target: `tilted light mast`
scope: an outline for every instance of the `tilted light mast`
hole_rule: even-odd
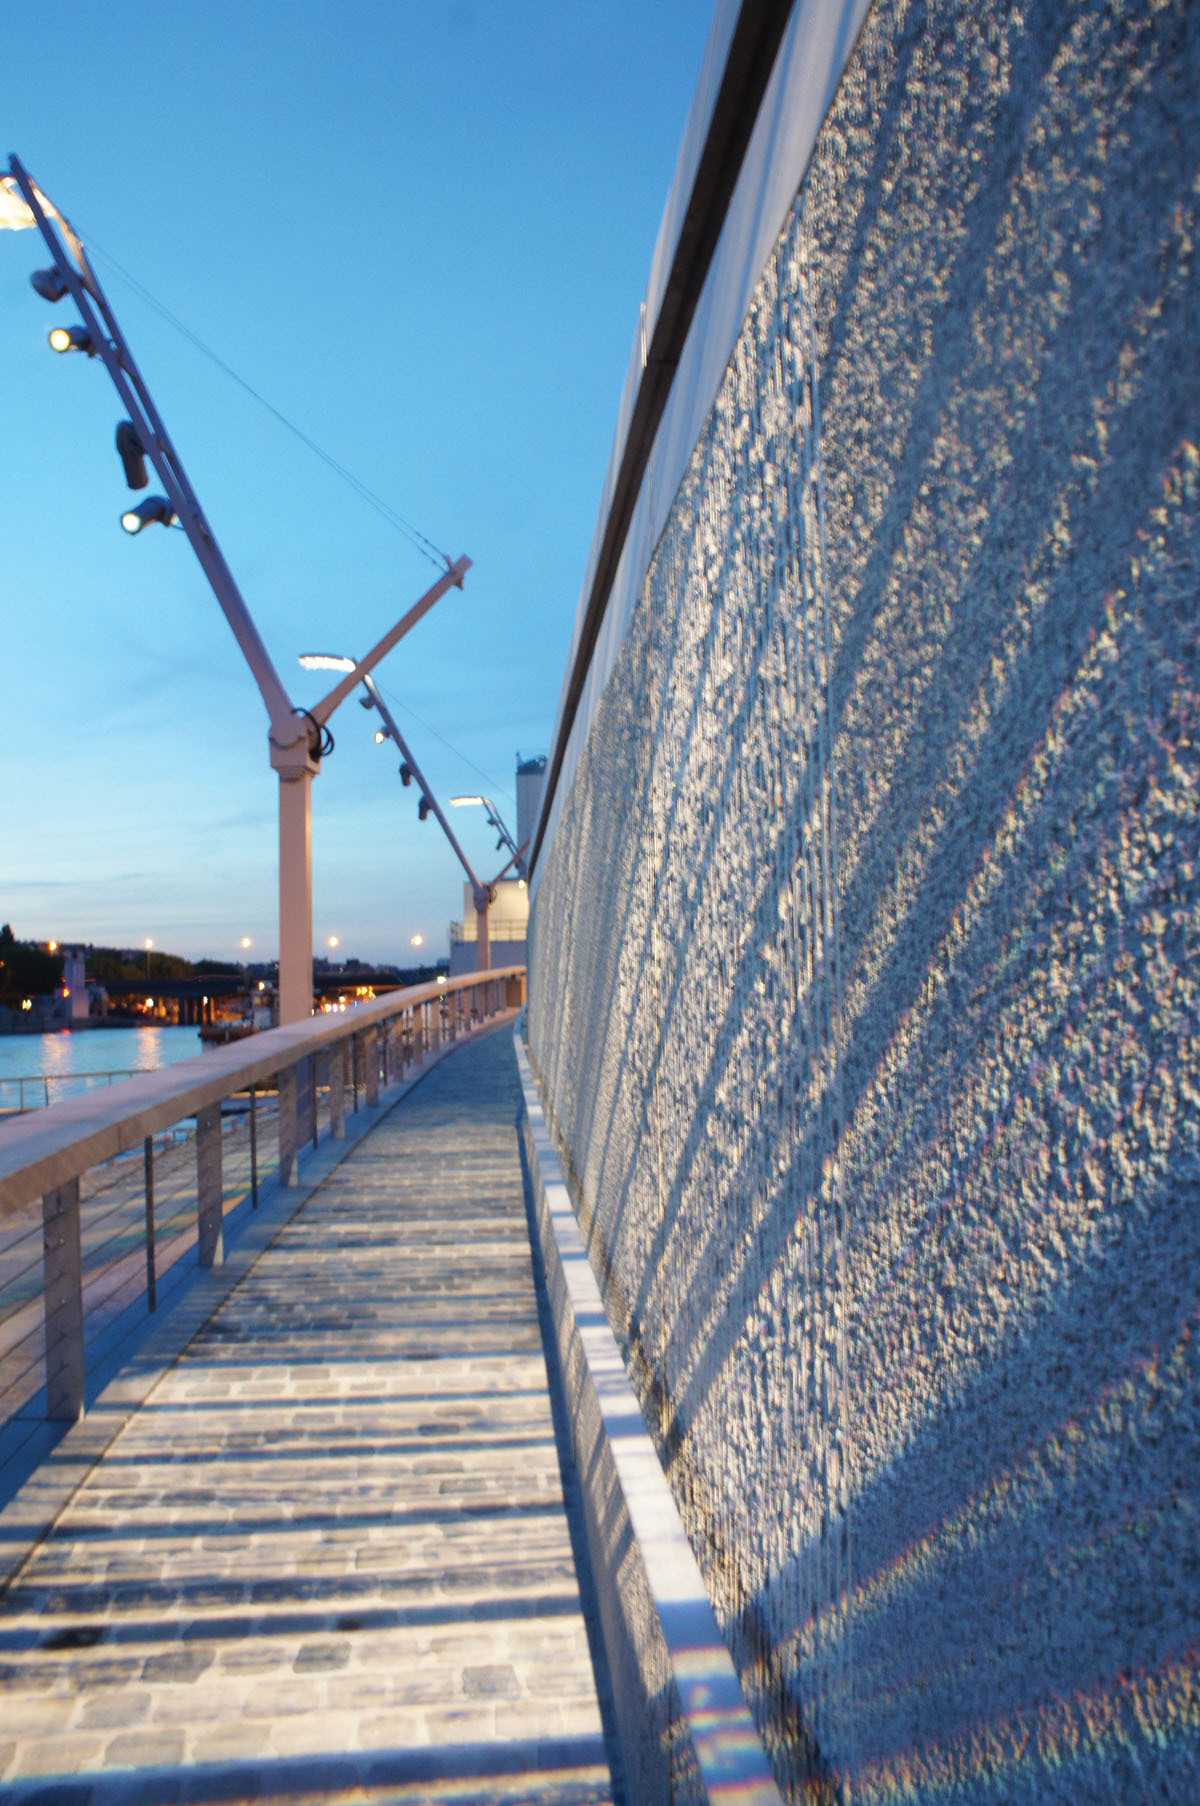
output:
[[[147,487],[146,462],[152,466],[164,492],[126,510],[120,524],[133,535],[152,524],[178,525],[184,530],[257,684],[268,714],[269,761],[279,780],[279,1013],[282,1024],[307,1018],[312,1009],[311,782],[332,742],[326,726],[335,709],[451,587],[461,588],[472,560],[460,556],[401,618],[311,711],[295,707],[283,686],[80,241],[67,220],[39,190],[15,154],[0,179],[0,226],[37,228],[51,253],[52,266],[32,274],[34,289],[50,303],[70,296],[80,314],[80,324],[54,327],[49,336],[52,349],[101,358],[127,415],[117,428],[117,448],[131,489]]]

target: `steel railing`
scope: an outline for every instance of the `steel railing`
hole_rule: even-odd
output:
[[[112,1085],[113,1081],[129,1078],[146,1069],[136,1068],[106,1069],[88,1072],[41,1073],[0,1077],[0,1114],[22,1114],[30,1110],[48,1107],[51,1101],[51,1086],[61,1088],[60,1095],[76,1095],[80,1092]],[[15,1094],[16,1104],[8,1102]]]
[[[167,1270],[177,1273],[193,1251],[201,1268],[223,1259],[224,1225],[233,1209],[256,1207],[263,1187],[300,1184],[302,1162],[323,1140],[345,1138],[348,1114],[378,1105],[389,1089],[411,1077],[453,1042],[524,1002],[524,966],[401,989],[341,1011],[265,1032],[99,1091],[93,1090],[8,1120],[0,1137],[0,1421],[43,1405],[46,1418],[74,1422],[83,1412],[89,1360],[132,1310],[155,1310]]]

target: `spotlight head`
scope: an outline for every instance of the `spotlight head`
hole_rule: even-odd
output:
[[[403,787],[407,787],[412,783],[413,773],[411,766],[404,760],[399,767],[399,773]]]
[[[95,355],[96,348],[87,329],[81,325],[69,327],[58,326],[52,329],[48,336],[48,341],[52,349],[58,353],[73,351],[85,352],[89,357]]]
[[[420,821],[424,822],[427,818],[430,812],[430,800],[428,796],[423,794],[419,801],[418,810],[418,817]]]
[[[117,424],[115,438],[116,448],[124,469],[127,485],[134,490],[146,488],[149,481],[145,459],[145,450],[131,421],[123,420]]]
[[[68,285],[56,267],[35,270],[30,277],[31,286],[46,301],[54,303],[62,299],[68,292]]]
[[[374,736],[374,740],[377,745],[383,743],[391,737],[386,729],[376,729]]]
[[[121,517],[121,527],[131,535],[136,535],[148,525],[156,522],[169,526],[175,521],[176,517],[170,505],[164,497],[153,496],[148,498],[136,507],[126,511]]]
[[[371,711],[375,706],[375,702],[373,697],[369,691],[358,698],[359,704],[364,710]]]

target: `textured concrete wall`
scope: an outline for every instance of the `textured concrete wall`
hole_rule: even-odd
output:
[[[780,1806],[780,1801],[699,1570],[611,1331],[520,1036],[514,1041],[525,1105],[521,1123],[536,1231],[567,1412],[583,1522],[612,1692],[626,1806]]]
[[[1178,1801],[1200,1798],[1197,1257],[1200,1252],[1200,753],[1200,452],[1196,238],[1200,193],[1200,8],[1181,0],[1003,5],[879,3],[870,16],[674,507],[542,869],[532,937],[530,1043],[612,1317],[780,1781],[797,1799],[889,1802]]]

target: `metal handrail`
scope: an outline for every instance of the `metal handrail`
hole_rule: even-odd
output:
[[[17,1114],[23,1114],[30,1110],[48,1107],[50,1103],[49,1087],[51,1083],[74,1084],[86,1084],[93,1080],[105,1080],[109,1087],[115,1079],[132,1077],[148,1069],[140,1068],[100,1069],[91,1071],[40,1073],[0,1077],[0,1092],[6,1087],[16,1086],[18,1090]],[[28,1085],[40,1085],[43,1090],[43,1103],[26,1105],[24,1088]]]
[[[524,1000],[525,966],[515,966],[404,988],[356,1005],[348,1014],[328,1014],[261,1033],[156,1071],[139,1073],[111,1089],[73,1096],[11,1120],[0,1137],[0,1222],[41,1198],[47,1417],[72,1422],[82,1414],[85,1394],[84,1309],[80,1219],[80,1178],[92,1168],[130,1150],[146,1151],[147,1297],[154,1308],[153,1137],[186,1117],[195,1119],[196,1241],[200,1266],[211,1267],[223,1259],[222,1104],[236,1094],[250,1094],[251,1134],[255,1136],[254,1097],[264,1085],[276,1090],[277,1184],[296,1185],[304,1152],[319,1143],[318,1092],[323,1088],[327,1104],[327,1137],[344,1138],[347,1110],[379,1104],[381,1090],[419,1068],[430,1054],[497,1015],[516,1010]],[[258,1178],[255,1164],[252,1202],[257,1203]]]

